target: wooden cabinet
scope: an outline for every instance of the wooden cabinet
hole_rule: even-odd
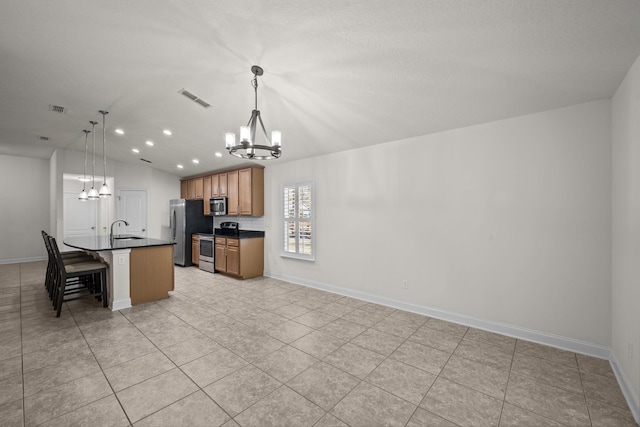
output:
[[[181,197],[187,199],[196,199],[203,200],[204,215],[211,215],[209,200],[214,197],[227,197],[227,214],[231,216],[264,216],[264,168],[256,167],[245,168],[181,181]]]
[[[204,181],[202,176],[197,178],[189,179],[181,181],[181,198],[189,199],[193,200],[197,199],[202,200],[203,198],[203,190]]]
[[[180,183],[181,187],[180,188],[180,198],[187,199],[188,197],[188,180],[182,180]]]
[[[204,215],[211,215],[210,208],[210,201],[212,190],[212,175],[203,177],[203,205]]]
[[[200,236],[196,234],[192,234],[192,263],[196,265],[200,265],[199,264],[200,246],[199,245]]]
[[[235,171],[231,171],[227,173],[228,177],[227,185],[228,199],[227,201],[228,215],[257,216],[264,216],[264,168],[251,167]]]
[[[242,239],[219,237],[215,237],[215,267],[216,271],[232,275],[241,279],[245,279],[262,276],[264,265],[264,237]]]
[[[238,171],[232,171],[227,173],[227,207],[228,215],[239,215],[239,183],[238,178],[239,176]]]
[[[227,188],[228,176],[227,172],[219,173],[211,176],[212,181],[211,190],[211,197],[224,197],[228,196],[227,192]]]

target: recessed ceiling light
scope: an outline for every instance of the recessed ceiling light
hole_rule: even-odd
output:
[[[199,160],[198,159],[194,159],[191,161],[195,164],[199,164]]]
[[[123,130],[118,128],[119,129],[115,129],[115,133],[122,135],[124,134],[124,131]]]
[[[182,169],[183,169],[183,165],[181,164],[177,164],[177,168]]]
[[[215,156],[219,158],[220,157],[222,157],[222,154],[219,152],[215,152]]]
[[[172,132],[170,130],[166,129],[162,131],[164,132],[163,133],[168,136],[171,136],[172,134]]]
[[[133,147],[132,152],[137,153],[141,152],[140,151],[139,149],[135,148],[134,149]]]
[[[150,146],[154,146],[154,145],[153,141],[148,140],[147,142],[146,140],[146,145]]]
[[[78,177],[77,179],[82,182],[87,182],[91,181],[91,178],[82,177]]]

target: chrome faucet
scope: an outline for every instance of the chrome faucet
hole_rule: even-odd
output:
[[[110,239],[112,242],[113,238],[113,228],[115,224],[119,222],[122,222],[126,225],[124,226],[128,226],[130,224],[125,220],[116,220],[111,224],[110,231]]]

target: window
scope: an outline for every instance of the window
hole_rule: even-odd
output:
[[[283,247],[282,256],[290,257],[314,261],[315,259],[314,200],[314,187],[313,183],[301,183],[303,184],[286,185],[282,187],[283,201]]]

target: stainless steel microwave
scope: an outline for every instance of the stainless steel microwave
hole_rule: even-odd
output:
[[[210,199],[210,211],[212,215],[216,216],[220,216],[227,215],[227,197],[217,197]]]

